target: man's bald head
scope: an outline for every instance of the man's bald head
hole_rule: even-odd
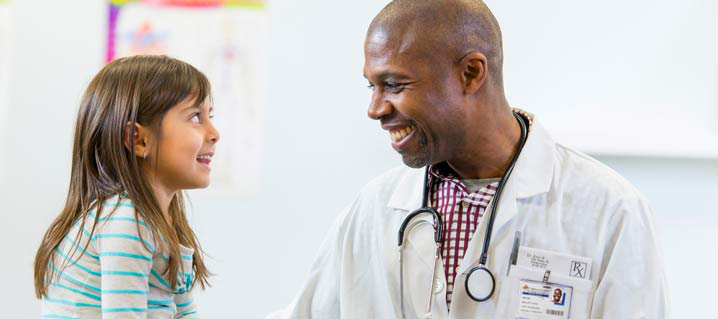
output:
[[[435,63],[438,57],[444,57],[456,62],[466,55],[472,52],[479,52],[486,56],[488,63],[489,74],[495,84],[502,86],[502,70],[503,58],[501,32],[497,21],[483,1],[477,0],[395,0],[388,4],[373,20],[368,30],[367,37],[371,37],[378,32],[389,37],[388,41],[397,41],[401,51],[424,57]]]

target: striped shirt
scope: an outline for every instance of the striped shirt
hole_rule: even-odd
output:
[[[443,233],[442,256],[447,285],[446,290],[446,302],[450,307],[456,274],[456,270],[460,264],[481,218],[486,210],[498,187],[499,181],[491,182],[477,190],[472,192],[454,175],[445,163],[441,163],[430,168],[431,186],[431,204],[441,215],[444,226]]]
[[[48,287],[48,296],[42,300],[42,318],[72,319],[101,318],[155,318],[159,319],[172,318],[199,319],[190,288],[194,277],[192,271],[193,249],[181,246],[182,261],[180,270],[185,272],[172,277],[179,282],[173,292],[164,273],[168,265],[168,254],[158,250],[158,243],[154,240],[148,225],[135,219],[135,209],[128,197],[118,195],[104,202],[102,212],[94,233],[89,235],[96,216],[94,211],[88,212],[83,228],[79,220],[55,251],[54,261],[48,265],[54,276]],[[88,241],[89,245],[82,256],[78,259]]]

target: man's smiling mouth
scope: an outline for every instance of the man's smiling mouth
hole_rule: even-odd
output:
[[[394,143],[397,143],[401,141],[409,135],[415,129],[413,125],[411,125],[400,128],[391,129],[389,132],[391,141]]]

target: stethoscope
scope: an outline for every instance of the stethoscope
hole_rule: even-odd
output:
[[[465,285],[466,292],[470,298],[477,302],[487,301],[493,294],[495,287],[495,278],[491,271],[486,266],[492,230],[498,205],[505,186],[510,176],[528,137],[528,126],[527,121],[521,114],[513,112],[521,128],[521,137],[518,148],[500,182],[494,198],[492,204],[483,244],[482,252],[479,259],[479,265],[471,269],[467,274]],[[433,218],[433,225],[435,225],[434,236],[436,247],[432,272],[432,281],[427,311],[425,317],[430,318],[435,286],[436,271],[443,239],[443,224],[441,216],[436,210],[428,205],[429,186],[429,165],[425,171],[422,206],[408,215],[402,223],[398,231],[400,295],[402,318],[406,318],[404,309],[403,274],[403,243],[405,230],[413,218],[422,214],[431,214]],[[417,222],[412,228],[419,224]]]

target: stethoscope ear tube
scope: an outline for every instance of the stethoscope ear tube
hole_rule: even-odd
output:
[[[398,236],[398,246],[402,246],[404,237],[405,230],[412,219],[418,215],[423,214],[432,214],[434,219],[434,224],[436,225],[436,229],[434,235],[434,239],[436,243],[441,244],[443,240],[443,225],[440,214],[432,208],[426,207],[417,210],[409,214],[404,220],[401,225],[399,229]]]
[[[434,215],[433,216],[436,227],[434,237],[435,243],[441,244],[443,240],[443,223],[440,214],[434,209],[428,206],[428,191],[429,187],[428,183],[429,173],[429,165],[426,166],[424,180],[424,189],[422,199],[422,207],[414,211],[405,217],[399,229],[398,236],[398,246],[402,246],[404,237],[405,230],[411,220],[418,215],[426,213]]]

